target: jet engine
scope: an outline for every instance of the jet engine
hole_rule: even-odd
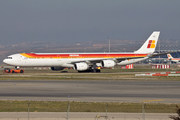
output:
[[[115,66],[115,62],[111,60],[103,60],[101,63],[103,67],[114,67]]]
[[[80,63],[75,63],[74,65],[74,69],[79,71],[83,71],[88,69],[89,67],[90,66],[86,63],[82,63],[84,62]]]
[[[51,70],[55,71],[62,70],[66,67],[51,67]]]

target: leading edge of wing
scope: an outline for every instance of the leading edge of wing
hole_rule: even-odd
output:
[[[80,60],[68,62],[71,64],[80,63],[80,62],[93,63],[99,63],[104,60],[112,60],[116,62],[120,62],[124,60],[132,59],[145,58],[143,57],[123,57],[119,58],[106,58],[92,59]]]

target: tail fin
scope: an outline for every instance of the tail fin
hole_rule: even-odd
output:
[[[171,54],[167,54],[168,59],[172,59],[173,57],[172,58]]]
[[[160,31],[154,31],[146,41],[141,47],[140,49],[134,52],[135,53],[153,53],[155,50],[156,46],[160,33]]]

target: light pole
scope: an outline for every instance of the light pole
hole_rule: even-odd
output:
[[[28,107],[28,120],[29,120],[29,112],[30,102],[29,100]]]
[[[108,116],[107,118],[107,112],[108,104],[107,102],[106,111],[106,120],[107,120]]]
[[[108,36],[109,44],[109,54],[110,52],[110,38]]]
[[[142,119],[145,120],[145,110],[146,102],[145,105],[142,101],[142,110],[143,116],[142,114]]]
[[[69,116],[69,112],[70,104],[68,101],[67,113],[67,120],[68,120]]]

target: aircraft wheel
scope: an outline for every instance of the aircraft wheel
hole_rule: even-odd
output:
[[[90,72],[96,73],[100,73],[100,70],[98,69],[92,69],[92,71]]]
[[[96,73],[96,69],[92,69],[92,72],[95,73]]]

